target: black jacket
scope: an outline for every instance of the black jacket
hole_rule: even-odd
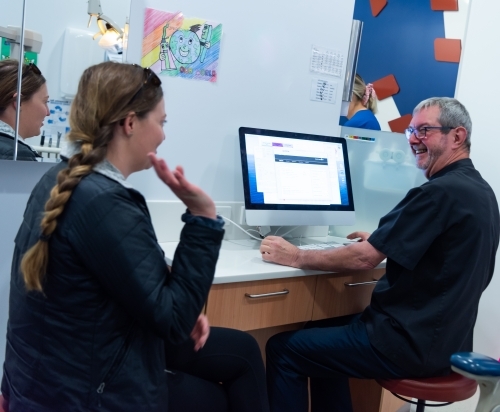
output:
[[[0,159],[13,160],[14,155],[15,139],[11,136],[0,132]],[[43,157],[26,144],[19,139],[18,144],[17,160],[30,161],[37,161],[37,158]]]
[[[79,183],[68,201],[50,241],[48,270],[43,286],[45,295],[37,292],[26,293],[19,267],[22,255],[38,239],[41,212],[55,181],[57,172],[66,166],[66,162],[61,162],[44,175],[31,194],[15,244],[11,279],[6,356],[2,389],[12,411],[168,411],[163,339],[180,342],[188,338],[205,301],[212,282],[223,232],[192,222],[185,225],[173,260],[172,273],[168,272],[163,252],[157,242],[145,201],[141,194],[97,173],[90,174]]]

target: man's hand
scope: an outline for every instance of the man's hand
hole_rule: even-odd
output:
[[[359,242],[360,241],[366,241],[369,237],[371,234],[367,232],[357,231],[346,236],[347,239],[353,239],[360,238]]]
[[[197,351],[202,348],[205,344],[207,340],[209,335],[210,329],[209,323],[207,318],[205,315],[201,314],[198,318],[196,323],[190,335],[194,342],[195,343],[194,350]]]
[[[184,171],[181,166],[177,166],[175,170],[171,171],[164,160],[158,157],[153,153],[149,153],[148,155],[155,170],[158,176],[174,193],[189,209],[192,215],[197,215],[215,219],[216,217],[216,209],[213,201],[202,189],[186,180],[184,175]]]
[[[276,263],[287,266],[298,267],[298,259],[300,251],[297,247],[291,244],[282,238],[275,236],[268,236],[261,242],[260,251],[262,255],[262,259],[265,261]]]

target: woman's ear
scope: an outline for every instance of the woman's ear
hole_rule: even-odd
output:
[[[136,124],[138,118],[135,112],[129,112],[125,118],[120,122],[120,126],[122,127],[123,132],[126,136],[131,137],[133,134]]]
[[[15,111],[17,108],[17,96],[18,96],[17,92],[13,94],[12,99],[12,104]]]

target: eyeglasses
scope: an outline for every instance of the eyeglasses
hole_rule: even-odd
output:
[[[442,132],[447,133],[451,130],[455,128],[456,127],[440,126],[421,126],[423,127],[416,128],[412,127],[408,127],[405,131],[405,134],[408,140],[410,139],[412,135],[414,135],[419,139],[423,139],[427,137],[426,134],[428,130],[432,130],[433,129],[437,130],[441,130]]]
[[[154,71],[152,71],[149,67],[147,68],[143,68],[143,78],[144,78],[143,82],[140,87],[130,100],[128,104],[128,105],[133,102],[147,84],[151,84],[155,87],[160,87],[161,83],[161,81]],[[138,67],[142,69],[142,67],[136,64],[133,64],[134,67]]]
[[[39,68],[33,63],[29,63],[26,67],[23,72],[23,76],[31,71],[37,75],[42,75],[42,74]]]

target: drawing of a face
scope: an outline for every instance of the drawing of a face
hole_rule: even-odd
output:
[[[161,53],[167,53],[168,47],[168,43],[165,41],[163,41],[160,43]]]
[[[200,42],[197,34],[191,31],[187,30],[178,30],[171,36],[170,43],[170,48],[176,60],[180,62],[185,64],[189,64],[195,62],[198,58],[200,54]]]
[[[206,39],[208,35],[208,25],[206,24],[204,24],[202,31],[202,33],[201,38],[205,40],[206,40]]]

